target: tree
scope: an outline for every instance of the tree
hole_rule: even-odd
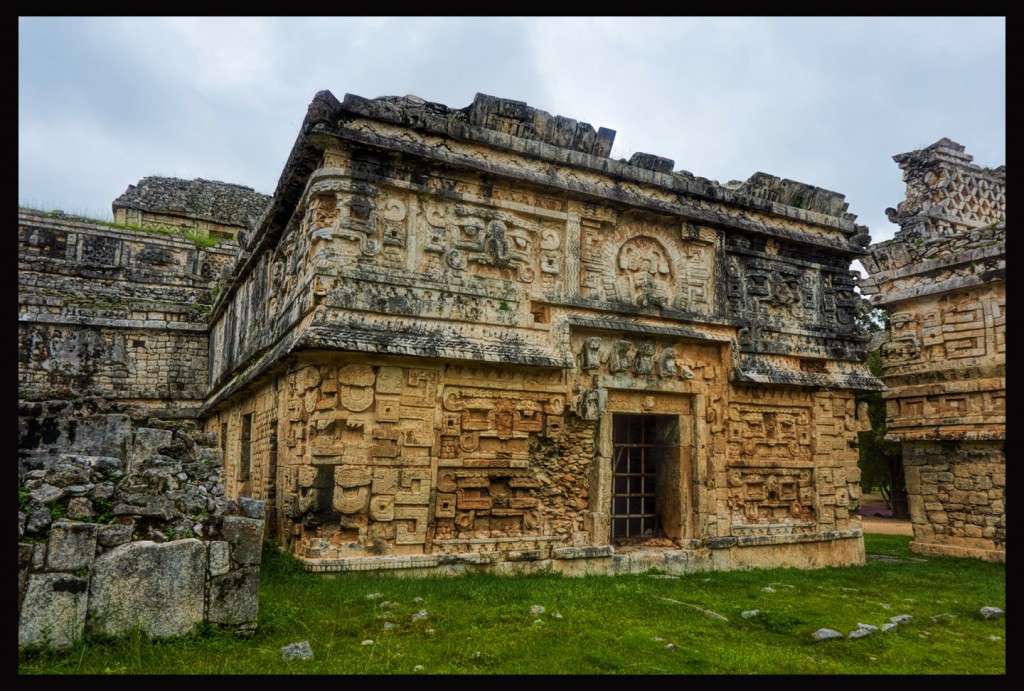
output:
[[[859,395],[856,400],[868,403],[868,414],[872,430],[859,434],[859,461],[862,487],[869,491],[878,489],[896,518],[909,518],[909,510],[902,457],[902,447],[900,443],[885,440],[887,434],[885,403],[880,392],[873,392]],[[880,308],[868,308],[859,316],[859,320],[868,332],[874,334],[884,332],[888,327],[888,315]],[[868,352],[866,363],[874,376],[882,377],[881,345]]]

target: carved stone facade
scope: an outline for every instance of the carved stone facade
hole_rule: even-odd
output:
[[[890,315],[890,325],[882,349],[889,438],[903,442],[903,457],[915,539],[910,548],[920,553],[978,557],[990,560],[1005,560],[1006,321],[1006,263],[1005,166],[990,171],[973,164],[962,146],[945,138],[924,149],[895,156],[907,185],[906,200],[887,212],[901,228],[892,240],[872,246],[871,255],[862,260],[871,277],[860,285]]]
[[[202,411],[207,430],[223,435],[228,496],[266,499],[272,532],[313,571],[402,569],[404,573],[554,569],[573,574],[662,568],[671,572],[756,566],[811,567],[863,563],[856,439],[868,420],[853,404],[857,392],[882,388],[861,362],[868,338],[858,327],[850,263],[870,240],[837,193],[759,173],[746,182],[723,185],[673,169],[674,162],[644,153],[619,162],[608,158],[614,132],[482,94],[461,111],[412,97],[369,99],[316,95],[268,209],[251,237],[244,237],[236,267],[214,306],[210,330],[210,392]]]

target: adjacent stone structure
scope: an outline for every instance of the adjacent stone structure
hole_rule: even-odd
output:
[[[864,560],[858,505],[857,433],[867,425],[866,411],[855,411],[855,393],[883,388],[862,363],[867,338],[858,325],[851,260],[866,255],[867,229],[854,223],[841,194],[760,173],[743,182],[720,184],[677,170],[671,160],[644,153],[619,161],[608,158],[615,132],[531,108],[524,103],[481,95],[460,111],[413,97],[368,99],[320,92],[313,100],[276,191],[214,306],[210,331],[210,393],[201,412],[207,430],[223,436],[228,496],[264,498],[276,538],[315,571],[403,569],[405,573],[555,569],[568,573],[858,564]]]
[[[205,249],[182,237],[120,229],[19,208],[18,343],[19,398],[27,399],[101,396],[114,401],[146,404],[154,416],[195,416],[208,387],[208,320],[214,289],[233,261],[237,246],[227,241]]]
[[[861,259],[871,278],[861,283],[862,290],[890,314],[886,343],[882,347],[889,438],[901,441],[914,536],[911,548],[918,553],[977,557],[990,560],[1005,560],[1006,321],[1006,255],[1005,166],[991,170],[972,164],[962,145],[945,138],[924,149],[895,156],[907,185],[906,199],[887,215],[901,227],[892,240],[872,246],[870,256]]]
[[[189,180],[152,176],[141,179],[137,185],[129,185],[126,191],[113,202],[112,206],[115,223],[142,227],[178,229],[215,237],[234,238],[254,225],[266,208],[269,197],[256,192],[251,188],[229,183],[201,179]]]

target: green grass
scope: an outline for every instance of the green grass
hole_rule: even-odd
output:
[[[317,575],[302,572],[290,557],[268,549],[261,574],[259,628],[248,637],[206,627],[189,637],[151,642],[141,635],[89,640],[64,653],[29,651],[19,654],[21,674],[700,674],[1001,674],[1006,672],[1005,619],[982,620],[977,612],[984,606],[1005,607],[1005,565],[972,560],[911,555],[908,536],[867,535],[867,552],[889,556],[860,566],[816,570],[774,569],[705,573],[668,577],[654,574],[610,577],[566,578],[554,574],[414,579],[355,574]],[[823,626],[847,634],[862,623],[880,626],[897,614],[911,614],[914,622],[863,638],[815,642],[810,635]],[[282,660],[281,646],[307,640],[315,654],[312,660]],[[932,623],[931,616],[953,614],[950,623]],[[757,609],[761,614],[744,620],[741,612]],[[544,613],[530,613],[533,604],[545,607]],[[413,620],[419,610],[427,611],[426,619]],[[715,611],[728,622],[706,614]]]

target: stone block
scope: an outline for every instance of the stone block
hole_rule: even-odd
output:
[[[44,569],[46,559],[47,545],[46,543],[39,543],[32,545],[33,548],[31,558],[31,569],[34,571],[39,571]]]
[[[62,573],[37,573],[29,575],[20,613],[18,636],[19,647],[37,645],[59,649],[69,648],[83,637],[87,612],[89,580]]]
[[[77,419],[74,431],[74,442],[70,445],[72,450],[78,453],[90,456],[103,456],[125,459],[131,436],[131,423],[128,415],[118,414],[94,415]]]
[[[131,524],[112,524],[99,527],[97,534],[98,544],[106,548],[111,548],[131,541],[134,526]]]
[[[140,428],[135,433],[128,462],[128,472],[136,471],[141,468],[142,464],[158,455],[161,447],[169,446],[172,441],[172,431],[152,428]]]
[[[33,546],[30,544],[18,544],[18,595],[19,611],[21,606],[28,575],[32,561]]]
[[[224,541],[211,541],[208,547],[209,553],[208,564],[209,572],[210,576],[220,576],[226,574],[230,569],[230,547],[228,542]]]
[[[264,524],[262,520],[240,517],[224,517],[221,536],[231,545],[231,557],[234,562],[241,565],[258,565],[261,560]]]
[[[208,619],[211,623],[229,625],[240,625],[251,624],[256,621],[258,606],[259,566],[247,566],[222,575],[211,578],[208,605]]]
[[[266,503],[262,500],[245,497],[240,497],[237,502],[241,515],[248,518],[264,520],[266,511],[265,510]]]
[[[56,521],[51,528],[47,557],[47,570],[73,572],[91,565],[96,554],[98,525],[89,523],[79,523],[67,521]]]
[[[161,544],[145,541],[124,544],[98,557],[93,564],[91,592],[88,606],[90,624],[97,632],[115,635],[124,634],[139,625],[149,637],[158,638],[187,634],[203,619],[207,565],[206,545],[195,538]]]

